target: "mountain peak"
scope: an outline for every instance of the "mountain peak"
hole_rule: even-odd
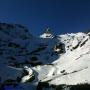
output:
[[[51,30],[48,26],[45,30],[45,33],[50,34],[51,32]]]
[[[51,30],[51,28],[47,27],[42,35],[39,36],[42,38],[53,38],[54,36]]]

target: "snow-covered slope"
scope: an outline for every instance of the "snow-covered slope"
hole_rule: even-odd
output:
[[[74,34],[70,34],[60,35],[59,38],[60,36],[60,41],[64,43],[66,48],[66,53],[65,53],[62,55],[49,66],[47,65],[46,65],[41,68],[46,70],[46,72],[44,76],[42,73],[40,68],[40,73],[41,71],[39,78],[40,76],[39,80],[40,79],[42,83],[46,83],[45,82],[49,84],[50,86],[54,85],[58,86],[59,85],[71,85],[84,84],[88,84],[86,83],[90,84],[90,78],[89,80],[90,72],[90,36],[84,33],[78,33]],[[64,89],[67,90],[69,89]],[[74,89],[77,90],[79,89]]]
[[[28,32],[28,29],[20,25],[16,24],[12,24],[0,23],[0,88],[12,88],[17,90],[18,87],[19,89],[20,90],[43,90],[47,90],[47,88],[50,90],[59,90],[54,88],[58,87],[56,86],[65,85],[69,85],[86,84],[90,84],[90,77],[89,79],[90,71],[90,34],[88,33],[81,33],[83,32],[67,34],[62,35],[58,35],[54,36],[47,28],[46,32],[39,37],[35,37]],[[58,89],[61,90],[65,90],[63,89]],[[68,88],[71,90],[73,89]],[[74,89],[77,90],[79,89]]]

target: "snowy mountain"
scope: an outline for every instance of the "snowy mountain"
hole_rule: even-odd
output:
[[[90,77],[89,79],[90,73],[90,32],[86,33],[78,32],[80,33],[75,33],[60,35],[56,35],[52,34],[52,33],[48,27],[45,32],[39,37],[36,37],[30,34],[27,28],[22,26],[18,24],[14,24],[0,23],[0,90],[5,90],[3,89],[7,88],[11,90],[81,90],[90,90]]]

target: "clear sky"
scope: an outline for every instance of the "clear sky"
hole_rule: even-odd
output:
[[[48,26],[52,28],[54,32],[58,34],[62,33],[73,32],[85,31],[86,30],[89,28],[90,28],[90,0],[0,0],[0,22],[5,22],[21,24],[25,26],[29,29],[32,34],[37,35],[41,34],[44,30],[44,28]]]

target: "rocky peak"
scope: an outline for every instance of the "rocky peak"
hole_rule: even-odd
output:
[[[47,27],[42,35],[39,36],[42,38],[53,38],[54,36],[51,30],[52,29],[48,27],[48,29]]]

